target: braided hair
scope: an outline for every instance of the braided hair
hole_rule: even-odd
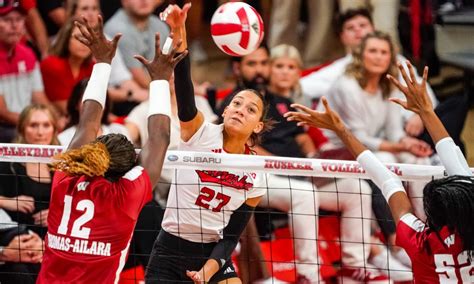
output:
[[[77,149],[72,149],[62,153],[54,157],[56,161],[52,163],[52,169],[62,171],[72,176],[76,176],[85,175],[89,177],[102,176],[110,180],[115,181],[122,176],[136,165],[136,154],[132,143],[122,134],[108,134],[100,136],[94,141],[83,146]]]
[[[463,244],[463,248],[468,251],[468,255],[471,259],[474,258],[474,177],[468,176],[451,176],[449,177],[432,181],[425,186],[423,193],[423,202],[424,208],[427,218],[427,223],[430,228],[437,232],[445,225],[452,231],[457,233],[461,238]]]

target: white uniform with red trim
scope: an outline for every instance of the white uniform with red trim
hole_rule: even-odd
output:
[[[208,243],[217,241],[222,238],[223,230],[227,225],[233,212],[237,209],[248,199],[264,195],[266,191],[266,186],[263,175],[249,172],[238,172],[177,169],[169,193],[166,210],[164,216],[162,227],[166,232],[190,241]],[[181,141],[178,149],[187,151],[210,152],[223,153],[223,125],[217,125],[205,122],[189,141],[185,142]],[[214,159],[213,163],[219,163],[219,159]]]

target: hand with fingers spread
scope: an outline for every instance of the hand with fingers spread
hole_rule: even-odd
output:
[[[420,115],[420,112],[431,111],[433,110],[433,106],[431,101],[428,95],[427,89],[428,67],[424,67],[423,77],[422,81],[418,84],[413,67],[409,61],[406,62],[409,72],[409,76],[403,67],[401,63],[397,64],[402,76],[405,81],[407,86],[402,85],[398,80],[392,76],[388,75],[387,74],[387,78],[406,96],[406,101],[396,98],[390,98],[391,101],[396,103],[400,105],[406,109],[414,112]]]
[[[140,55],[135,55],[135,58],[141,62],[145,66],[149,73],[152,80],[165,80],[169,81],[175,67],[187,54],[187,50],[180,54],[175,56],[177,51],[181,45],[181,40],[177,41],[173,40],[172,49],[168,54],[163,54],[160,49],[160,37],[159,33],[156,33],[155,38],[155,57],[151,62]],[[173,34],[170,34],[169,37],[173,39]]]
[[[85,45],[88,46],[97,62],[101,64],[101,62],[110,64],[112,60],[115,55],[117,47],[121,34],[117,34],[112,40],[107,40],[104,34],[103,29],[103,21],[102,16],[98,15],[98,24],[96,28],[92,28],[90,24],[86,18],[82,16],[82,21],[74,21],[75,24],[79,29],[81,33],[80,35],[75,35],[76,39]]]
[[[321,112],[313,110],[305,106],[298,104],[292,104],[291,106],[303,112],[288,112],[284,115],[288,121],[298,121],[298,126],[310,126],[329,129],[337,132],[345,129],[344,124],[339,115],[330,108],[327,99],[324,97],[322,97],[322,102],[325,108],[325,112]]]
[[[181,8],[177,5],[173,4],[175,5],[170,4],[164,11],[160,13],[160,19],[168,24],[172,31],[174,31],[181,28],[184,28],[187,17],[188,12],[191,7],[191,2],[184,4],[183,8]]]

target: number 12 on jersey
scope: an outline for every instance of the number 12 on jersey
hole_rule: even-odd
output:
[[[72,229],[70,233],[70,236],[84,239],[88,239],[90,234],[90,228],[83,226],[93,218],[95,209],[94,204],[91,200],[84,199],[78,202],[76,206],[75,210],[84,212],[80,217],[76,219],[73,223]],[[71,213],[72,202],[73,198],[69,195],[65,195],[64,200],[64,207],[60,225],[58,228],[58,234],[67,235],[68,231],[69,221]]]

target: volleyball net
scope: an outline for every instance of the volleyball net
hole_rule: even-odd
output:
[[[229,180],[237,178],[230,173],[255,173],[264,177],[266,192],[251,222],[253,227],[244,232],[240,244],[234,252],[233,260],[241,278],[246,282],[269,276],[287,283],[294,283],[299,275],[314,273],[327,280],[340,278],[342,268],[348,267],[350,272],[360,268],[373,270],[397,281],[402,277],[409,278],[410,268],[391,267],[390,262],[394,260],[389,251],[400,251],[386,247],[396,230],[385,200],[360,165],[354,161],[307,159],[245,155],[235,155],[207,152],[168,151],[165,157],[164,168],[173,177],[179,169],[199,171],[210,179],[204,180],[200,178],[195,181],[200,191],[196,193],[196,206],[200,200],[202,206],[198,208],[180,208],[167,205],[166,198],[168,192],[175,191],[173,196],[179,198],[179,181],[162,180],[155,191],[155,200],[146,205],[140,216],[130,248],[129,258],[121,279],[121,283],[139,283],[143,278],[143,270],[148,260],[150,251],[159,232],[164,211],[167,207],[178,212],[193,210],[190,214],[202,215],[205,210],[225,209],[225,198],[217,198],[222,192],[202,192],[211,178]],[[19,234],[24,233],[26,228],[33,228],[41,237],[46,233],[46,224],[41,222],[48,207],[49,199],[28,187],[28,179],[41,182],[39,171],[30,171],[33,166],[50,163],[52,157],[65,149],[61,146],[12,144],[0,144],[0,163],[5,172],[0,172],[0,194],[3,208],[18,225],[16,227],[2,218],[0,226],[0,246],[7,247],[12,228]],[[446,176],[444,167],[403,164],[386,164],[387,168],[406,182],[406,188],[417,213],[423,214],[421,198],[424,185],[431,180]],[[0,275],[34,275],[35,271],[9,271],[6,265],[0,268]],[[31,165],[24,171],[7,171],[16,167],[12,165]],[[24,201],[34,202],[35,211],[26,213],[28,207]],[[196,234],[205,239],[206,230],[197,230]],[[34,201],[28,198],[29,194],[36,196]],[[378,263],[371,262],[378,255]],[[407,274],[399,277],[398,272]]]

